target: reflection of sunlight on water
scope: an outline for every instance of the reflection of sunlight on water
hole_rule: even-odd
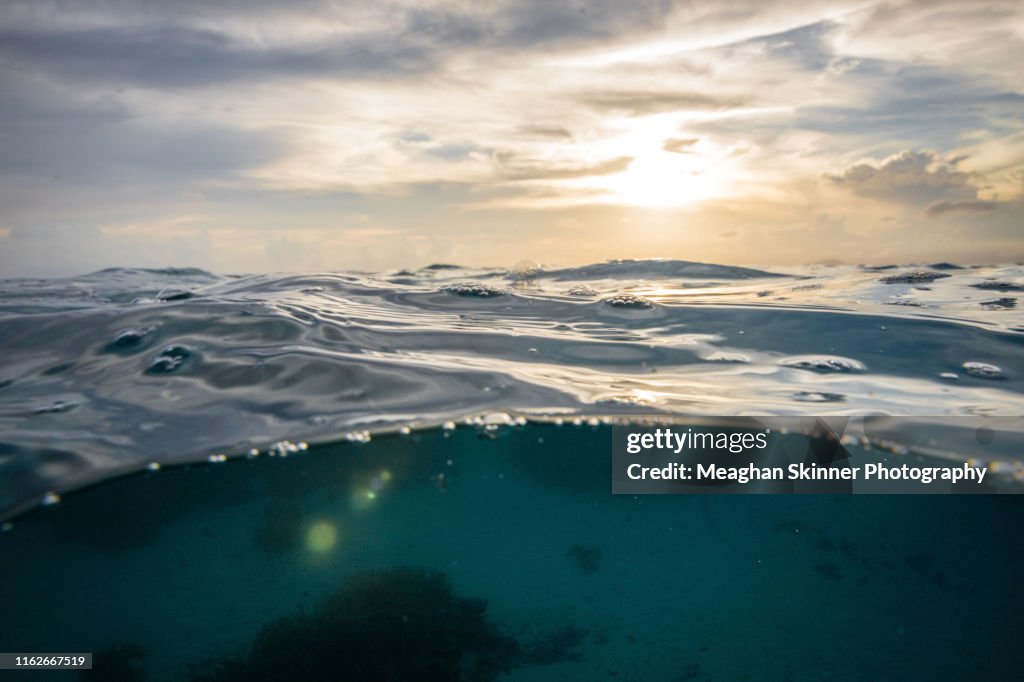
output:
[[[364,511],[370,509],[379,498],[381,493],[392,479],[392,475],[389,470],[384,469],[372,477],[368,483],[358,486],[354,491],[350,500],[351,507],[357,511]]]
[[[0,328],[5,360],[0,378],[0,420],[29,476],[12,475],[9,462],[0,461],[0,508],[47,501],[44,496],[128,470],[192,461],[221,462],[235,455],[303,456],[307,441],[343,440],[364,446],[378,430],[424,427],[494,413],[581,418],[658,412],[688,416],[764,414],[1020,415],[1024,407],[1020,346],[1024,307],[1015,304],[1024,276],[1020,266],[954,266],[934,282],[902,281],[923,266],[874,270],[852,265],[779,268],[771,271],[668,259],[612,261],[576,267],[545,268],[526,261],[511,270],[440,265],[401,273],[220,276],[199,272],[114,270],[77,278],[94,289],[97,298],[70,297],[65,280],[0,283]],[[344,489],[345,512],[369,513],[391,492],[391,472],[373,469]],[[147,369],[170,348],[193,348],[187,362],[170,363],[157,375]],[[189,296],[159,299],[167,289],[188,290]],[[305,544],[304,525],[291,537]],[[67,443],[67,451],[53,452],[53,442]]]

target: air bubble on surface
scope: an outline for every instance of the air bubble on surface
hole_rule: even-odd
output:
[[[947,273],[923,270],[915,270],[882,277],[879,281],[886,284],[911,283],[911,284],[922,283],[929,283],[938,279],[951,277]]]
[[[477,282],[463,282],[445,285],[441,287],[442,291],[461,297],[482,298],[489,298],[503,296],[511,293],[507,290]]]
[[[976,377],[991,379],[1001,379],[1005,378],[1005,374],[1001,368],[992,364],[981,362],[969,361],[963,363],[962,367],[966,373]]]
[[[603,299],[603,303],[613,308],[628,309],[650,309],[654,307],[654,303],[647,299],[641,296],[630,294],[622,294]]]
[[[862,363],[853,359],[840,356],[819,355],[797,356],[784,359],[779,363],[783,366],[819,372],[856,373],[866,371],[866,366]]]

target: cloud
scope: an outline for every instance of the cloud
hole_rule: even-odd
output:
[[[838,175],[827,176],[830,181],[861,196],[900,203],[929,204],[936,202],[960,202],[974,199],[977,191],[972,182],[972,174],[957,171],[953,165],[943,161],[930,151],[913,151],[907,150],[886,159],[879,163],[860,163],[848,168]]]
[[[421,74],[436,68],[436,57],[429,47],[413,36],[396,36],[378,34],[342,35],[295,46],[264,47],[246,44],[234,36],[220,31],[166,25],[138,27],[108,27],[72,30],[44,30],[12,29],[0,30],[0,54],[6,61],[68,78],[133,85],[144,88],[176,88],[280,78],[328,77],[332,79],[400,77]]]
[[[695,92],[653,91],[649,92],[629,91],[610,91],[599,93],[588,93],[579,96],[579,100],[587,106],[602,111],[636,116],[640,116],[678,110],[717,110],[730,109],[748,105],[753,101],[750,96],[734,96]]]
[[[549,180],[581,178],[619,173],[627,169],[632,161],[633,157],[619,157],[593,164],[576,166],[561,166],[548,163],[532,162],[524,162],[512,159],[507,154],[497,156],[503,168],[502,175],[509,180]]]
[[[366,214],[366,225],[402,229],[408,243],[379,232],[362,233],[359,244],[383,266],[405,267],[425,253],[457,248],[465,262],[501,262],[505,258],[615,258],[628,240],[632,256],[659,255],[751,261],[792,260],[816,246],[867,259],[883,234],[889,259],[924,260],[918,250],[971,248],[1003,257],[1019,226],[1024,160],[1024,72],[1012,66],[1024,58],[1024,7],[997,1],[805,0],[801,3],[717,2],[499,0],[493,3],[327,0],[227,2],[135,0],[11,0],[0,5],[0,221],[6,268],[51,268],[46,248],[60,250],[62,264],[81,259],[151,262],[171,234],[193,239],[199,228],[176,223],[174,216],[201,215],[210,235],[208,268],[238,270],[274,267],[269,255],[280,249],[297,268],[346,262],[353,214]],[[575,224],[595,232],[584,253]],[[844,217],[841,225],[815,219],[824,214]],[[77,230],[90,238],[67,250]]]
[[[957,201],[941,200],[928,205],[925,212],[928,216],[936,217],[946,213],[979,213],[994,210],[998,205],[996,201],[980,200],[961,200]]]
[[[686,138],[684,139],[673,139],[665,140],[662,145],[663,150],[676,153],[686,153],[694,145],[699,142],[699,138]]]

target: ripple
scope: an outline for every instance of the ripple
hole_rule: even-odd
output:
[[[733,353],[722,351],[717,351],[703,358],[706,362],[723,363],[733,363],[742,364],[749,363],[750,359],[745,355],[738,353]]]
[[[186,346],[182,345],[172,345],[163,349],[152,361],[146,372],[148,374],[166,374],[178,371],[193,355],[193,351]]]
[[[969,285],[977,289],[986,290],[1009,291],[1024,291],[1024,284],[1014,282],[995,280],[987,280]]]
[[[138,329],[130,328],[119,331],[107,347],[107,350],[112,352],[127,351],[138,349],[144,345],[146,336],[150,333],[151,329]]]
[[[192,290],[184,289],[177,287],[168,287],[161,290],[156,296],[157,300],[166,302],[186,300],[194,297],[195,295]]]
[[[997,299],[989,300],[980,302],[980,305],[984,308],[990,310],[1002,310],[1015,308],[1017,304],[1017,299],[1010,297],[1004,297]]]
[[[793,399],[799,402],[820,403],[835,403],[844,402],[846,398],[843,394],[836,393],[809,391],[801,391],[793,394]]]

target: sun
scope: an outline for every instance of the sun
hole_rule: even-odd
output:
[[[598,179],[596,184],[608,192],[608,200],[613,203],[651,208],[670,208],[683,206],[722,195],[725,190],[725,183],[721,173],[710,160],[693,154],[680,154],[657,149],[638,156],[623,172]]]

